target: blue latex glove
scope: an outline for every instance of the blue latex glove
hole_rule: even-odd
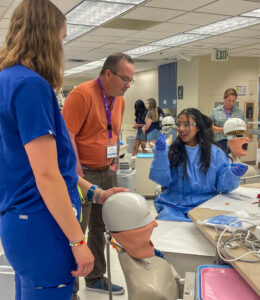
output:
[[[232,163],[231,166],[231,170],[233,174],[237,176],[241,176],[245,174],[248,169],[248,166],[240,163]]]
[[[164,254],[158,249],[154,248],[154,250],[155,256],[156,256],[160,257],[164,259]]]
[[[155,144],[155,149],[160,151],[164,151],[166,148],[166,138],[165,134],[161,134],[159,138],[157,140]]]

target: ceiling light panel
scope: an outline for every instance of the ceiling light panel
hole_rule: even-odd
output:
[[[82,65],[68,70],[64,72],[65,77],[66,76],[75,74],[89,70],[97,68],[101,66],[103,66],[105,59],[100,59],[102,60],[99,60]]]
[[[89,25],[98,26],[117,16],[130,9],[134,7],[134,5],[117,3],[105,2],[98,2],[84,1],[66,15],[67,21],[68,23],[72,24],[85,25]]]
[[[166,47],[160,46],[149,45],[146,45],[139,47],[123,52],[128,55],[129,55],[133,58],[140,56],[145,55],[159,51],[163,49],[166,49]]]
[[[119,3],[130,4],[137,5],[142,3],[146,1],[147,0],[102,0],[102,2],[110,2]]]
[[[183,34],[178,34],[164,39],[158,40],[160,41],[153,42],[150,44],[149,45],[169,47],[172,47],[182,45],[188,43],[205,38],[209,36],[209,35],[192,34],[186,33],[181,33]]]
[[[95,26],[77,25],[71,24],[67,24],[67,35],[65,39],[64,38],[64,43],[66,43],[71,40],[74,39],[79,36],[89,31],[95,27]]]
[[[201,34],[215,35],[243,28],[260,23],[260,19],[256,18],[246,17],[233,17],[228,19],[214,23],[204,26],[186,32],[188,33]]]
[[[260,9],[258,9],[245,13],[241,14],[241,16],[252,17],[260,18]]]

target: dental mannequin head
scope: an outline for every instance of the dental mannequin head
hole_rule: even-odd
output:
[[[171,116],[167,116],[162,119],[162,129],[161,131],[165,134],[170,134],[175,127],[176,127],[175,124],[174,118]]]
[[[102,210],[103,219],[107,230],[111,235],[125,250],[130,255],[135,258],[140,259],[154,256],[154,247],[150,239],[153,229],[158,226],[157,222],[151,217],[148,204],[144,197],[135,193],[126,192],[122,193],[118,193],[111,196],[105,201]]]
[[[227,135],[228,143],[228,145],[234,157],[235,158],[248,155],[247,154],[247,150],[249,138],[247,137],[241,137],[242,134],[246,132],[246,123],[242,120],[238,118],[229,118],[225,123],[223,127],[224,134]]]

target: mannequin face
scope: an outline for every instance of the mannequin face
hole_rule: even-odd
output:
[[[239,157],[248,155],[247,154],[247,150],[249,139],[248,137],[240,137],[228,141],[227,143],[234,157]]]
[[[125,250],[128,254],[137,259],[141,259],[154,256],[154,247],[151,241],[150,240],[153,229],[158,226],[157,220],[156,222],[155,220],[143,227],[131,230],[124,231],[120,232],[111,232],[111,236],[116,239],[116,240]]]

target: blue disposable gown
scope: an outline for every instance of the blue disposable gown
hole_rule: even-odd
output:
[[[164,220],[183,221],[191,221],[187,215],[188,211],[220,193],[227,193],[238,187],[240,183],[240,177],[233,174],[231,170],[231,166],[228,156],[218,147],[212,144],[211,151],[211,161],[210,166],[206,175],[200,170],[200,162],[201,150],[200,146],[190,147],[185,145],[188,159],[187,164],[187,177],[183,177],[183,166],[178,166],[178,168],[170,168],[170,164],[168,158],[168,149],[161,151],[154,149],[154,159],[151,166],[149,178],[166,188],[155,200],[154,204],[158,213],[158,219]]]

